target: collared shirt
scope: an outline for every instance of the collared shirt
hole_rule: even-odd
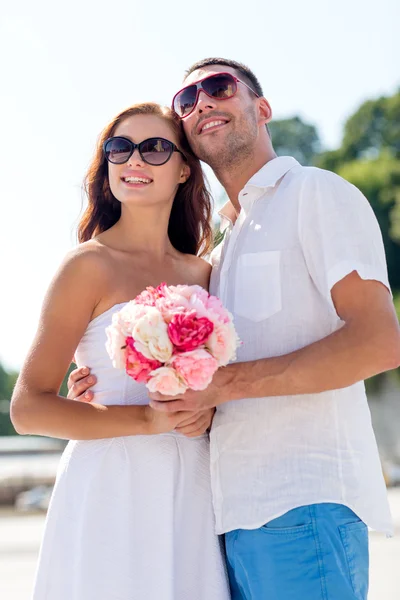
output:
[[[242,341],[237,360],[243,362],[290,353],[324,338],[343,326],[332,301],[331,290],[336,283],[355,269],[363,279],[374,279],[389,287],[382,237],[374,214],[368,202],[357,188],[333,173],[312,167],[303,167],[292,157],[279,157],[268,162],[249,181],[239,195],[241,210],[234,225],[225,217],[225,239],[214,251],[211,258],[213,266],[210,289],[233,314],[237,331]],[[323,502],[341,503],[349,507],[372,528],[392,534],[392,526],[385,485],[363,382],[348,387],[316,394],[243,399],[222,404],[217,409],[211,433],[211,466],[213,497],[218,534],[240,528],[249,529],[256,528],[298,506]]]

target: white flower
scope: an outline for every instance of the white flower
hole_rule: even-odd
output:
[[[135,324],[132,332],[132,336],[135,341],[135,348],[149,358],[148,352],[152,358],[164,363],[168,361],[172,355],[173,347],[168,335],[167,325],[158,309],[154,307],[146,306],[145,314],[139,318]],[[142,345],[147,348],[147,353],[143,351]]]
[[[221,367],[236,359],[236,350],[240,344],[240,341],[237,335],[236,331],[232,322],[222,323],[216,320],[214,323],[214,329],[206,343],[206,347],[218,362]]]

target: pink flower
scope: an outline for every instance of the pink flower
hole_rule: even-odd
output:
[[[149,380],[146,385],[150,392],[157,392],[166,395],[175,396],[183,393],[187,390],[187,386],[174,369],[170,367],[160,367],[153,371]]]
[[[176,294],[185,298],[186,300],[191,301],[195,298],[200,300],[206,307],[209,296],[208,292],[198,285],[179,285],[175,286],[169,286],[168,289],[171,293]]]
[[[136,297],[134,301],[135,303],[150,306],[155,306],[158,299],[164,297],[165,293],[164,291],[166,286],[166,283],[162,283],[155,288],[151,286],[148,287]]]
[[[232,322],[225,323],[215,322],[213,331],[206,343],[207,349],[218,362],[219,366],[225,366],[231,361],[236,359],[236,350],[240,344],[240,342]]]
[[[178,374],[187,384],[190,389],[197,390],[204,390],[210,383],[215,372],[218,368],[218,362],[210,353],[203,349],[199,349],[175,355],[171,361],[171,365],[175,368]]]
[[[168,326],[168,334],[171,341],[178,351],[190,351],[204,344],[214,329],[213,323],[205,317],[198,317],[195,310],[187,311],[174,314]]]
[[[208,299],[206,304],[206,308],[217,317],[220,322],[224,323],[228,323],[231,319],[231,315],[223,305],[221,301],[218,297],[210,295]]]
[[[162,363],[156,360],[149,359],[141,353],[137,351],[134,345],[134,341],[132,337],[126,337],[126,371],[128,375],[138,382],[146,382],[149,380],[151,372],[161,366]]]
[[[164,320],[169,323],[174,313],[179,312],[183,312],[189,309],[189,301],[185,297],[175,293],[172,293],[169,288],[166,288],[166,293],[165,297],[158,298],[156,302],[156,306],[163,316]]]

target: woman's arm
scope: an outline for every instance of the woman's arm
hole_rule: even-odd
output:
[[[106,406],[94,403],[89,404],[77,402],[59,396],[58,392],[75,350],[83,335],[107,283],[107,268],[101,256],[95,249],[78,248],[68,256],[51,283],[44,302],[36,335],[17,382],[11,402],[11,418],[16,431],[21,434],[36,434],[68,439],[90,439],[116,437],[128,435],[157,433],[174,429],[179,422],[188,417],[187,413],[174,415],[170,421],[160,421],[147,406]]]

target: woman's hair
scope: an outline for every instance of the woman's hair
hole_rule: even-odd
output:
[[[184,134],[179,117],[169,108],[161,106],[155,103],[144,103],[134,105],[118,114],[104,130],[100,135],[94,157],[84,180],[84,190],[88,199],[88,204],[78,225],[78,239],[81,243],[89,240],[100,233],[110,228],[119,220],[121,213],[121,204],[113,195],[110,188],[108,174],[108,164],[103,152],[103,144],[108,138],[113,136],[118,125],[126,119],[135,115],[153,115],[163,118],[177,136],[179,149],[183,152],[190,168],[190,175],[187,181],[179,185],[172,207],[168,228],[169,239],[174,247],[182,253],[204,255],[209,251],[212,241],[212,230],[210,225],[212,210],[211,199],[201,167],[200,162],[192,152]]]

